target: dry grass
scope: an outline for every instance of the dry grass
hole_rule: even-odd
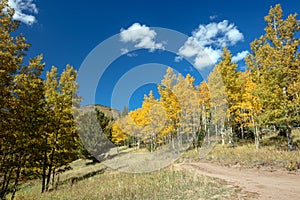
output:
[[[254,145],[245,145],[234,148],[230,148],[221,146],[222,145],[217,145],[212,152],[208,155],[208,159],[211,160],[217,161],[226,165],[232,165],[239,164],[246,167],[270,166],[275,167],[282,167],[291,170],[297,166],[290,166],[297,163],[300,163],[300,151],[289,151],[279,150],[273,147],[264,147],[260,149],[256,149]]]
[[[226,145],[217,144],[213,149],[207,156],[206,159],[217,162],[223,165],[240,165],[244,167],[259,167],[263,166],[284,168],[288,170],[295,170],[299,167],[300,161],[300,152],[299,148],[300,134],[300,129],[293,130],[293,139],[297,150],[291,151],[288,150],[286,141],[287,141],[285,137],[279,137],[275,134],[271,134],[266,137],[262,139],[263,145],[260,149],[256,149],[254,144],[246,144],[232,148]],[[183,159],[190,159],[199,160],[199,154],[194,150],[190,150],[184,155]]]
[[[94,163],[90,162],[92,161],[79,159],[71,163],[70,166],[72,170],[67,171],[61,174],[60,177],[60,181],[63,182],[81,179],[88,176],[92,176],[98,173],[103,173],[107,167],[100,163]]]
[[[44,200],[57,199],[66,200],[73,199],[77,200],[89,199],[93,199],[97,200],[102,199],[149,199],[229,199],[237,193],[236,189],[229,187],[223,182],[219,180],[194,174],[189,172],[171,168],[167,168],[156,172],[136,174],[123,173],[110,170],[104,173],[78,182],[72,186],[69,184],[62,185],[58,190],[43,194],[39,194],[39,186],[35,183],[31,183],[31,187],[26,187],[20,190],[17,194],[17,199],[35,200],[39,199]]]
[[[170,167],[155,172],[135,174],[124,173],[111,170],[107,170],[101,174],[94,173],[105,169],[104,164],[87,165],[87,161],[79,160],[71,164],[72,170],[65,172],[61,175],[61,182],[65,182],[56,190],[43,194],[40,193],[40,181],[32,181],[23,185],[18,192],[16,199],[36,200],[43,199],[41,200],[59,199],[63,200],[72,199],[78,200],[89,199],[150,199],[233,199],[237,193],[236,189],[229,187],[225,183],[220,180],[194,174],[190,172],[179,170]],[[207,159],[218,162],[224,165],[240,165],[246,167],[257,167],[262,166],[281,167],[291,170],[296,169],[299,162],[300,164],[300,151],[286,151],[283,147],[286,140],[283,138],[276,138],[276,135],[270,135],[263,139],[265,146],[257,150],[253,144],[248,144],[232,148],[218,144],[214,148],[207,157]],[[200,154],[194,150],[187,151],[182,159],[190,159],[197,160]],[[294,140],[297,145],[300,140],[300,129],[293,131]],[[70,184],[72,179],[77,179],[80,181]],[[85,176],[92,173],[93,177]],[[79,179],[84,176],[86,179]]]

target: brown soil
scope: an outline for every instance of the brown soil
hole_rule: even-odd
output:
[[[237,188],[241,188],[241,191],[238,196],[233,199],[257,199],[268,200],[272,199],[285,200],[283,199],[292,200],[300,200],[300,172],[291,172],[285,171],[281,169],[266,169],[268,168],[252,169],[242,168],[238,166],[226,167],[218,165],[217,164],[205,161],[201,161],[199,162],[187,162],[179,163],[175,164],[175,167],[179,167],[186,170],[203,175],[217,178],[221,179],[225,181],[229,184]]]

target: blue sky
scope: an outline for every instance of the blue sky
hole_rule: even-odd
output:
[[[170,0],[158,1],[154,0],[150,1],[100,1],[92,0],[88,1],[54,0],[49,1],[35,0],[11,0],[10,4],[16,8],[17,12],[16,18],[23,21],[19,31],[23,33],[31,45],[29,56],[33,56],[43,53],[47,71],[53,65],[57,67],[61,73],[66,64],[70,64],[79,70],[89,56],[91,51],[100,44],[115,35],[118,44],[111,46],[119,55],[108,65],[98,79],[99,81],[96,85],[89,76],[93,76],[97,72],[96,66],[86,69],[87,76],[82,76],[83,86],[80,92],[84,99],[83,104],[97,103],[121,109],[127,104],[133,109],[139,107],[143,98],[143,94],[155,88],[155,84],[161,78],[166,66],[170,66],[182,74],[190,73],[196,77],[196,83],[201,82],[205,70],[219,60],[221,48],[225,45],[231,50],[241,69],[245,66],[241,60],[249,49],[249,43],[264,33],[265,23],[263,19],[268,12],[270,7],[278,3],[282,5],[285,16],[300,11],[300,4],[296,1],[232,1],[216,0],[196,1],[188,0],[182,1]],[[174,53],[169,51],[170,43],[177,43],[173,33],[164,31],[153,27],[163,28],[174,31],[187,36],[185,41],[177,40],[183,42]],[[105,53],[98,52],[96,56],[100,63],[107,58]],[[208,54],[209,59],[203,58],[203,52]],[[88,86],[90,80],[92,85],[90,90]],[[198,48],[202,48],[201,54]],[[125,46],[119,46],[119,43]],[[146,81],[137,81],[141,79]]]

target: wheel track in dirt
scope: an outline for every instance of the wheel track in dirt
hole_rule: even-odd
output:
[[[236,167],[226,167],[218,165],[217,164],[205,161],[201,161],[199,162],[186,162],[174,164],[174,166],[183,169],[187,170],[191,172],[203,175],[221,179],[225,181],[234,187],[238,187],[242,189],[241,193],[234,199],[257,199],[266,200],[275,199],[282,200],[286,199],[291,200],[300,200],[300,172],[291,172],[280,170],[256,169],[253,168],[251,169]]]

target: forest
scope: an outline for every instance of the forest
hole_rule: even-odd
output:
[[[129,141],[136,141],[137,145],[144,144],[152,151],[162,144],[166,144],[174,138],[181,135],[190,134],[193,139],[194,147],[199,146],[205,137],[209,138],[212,133],[220,135],[222,144],[229,143],[233,148],[236,142],[253,141],[258,149],[261,144],[262,135],[270,131],[275,131],[286,138],[288,150],[293,150],[295,146],[291,132],[300,125],[299,103],[300,79],[299,40],[297,36],[300,26],[295,14],[283,19],[281,6],[277,5],[270,9],[269,13],[265,18],[266,23],[265,34],[251,43],[251,51],[245,59],[246,71],[239,71],[237,63],[232,62],[232,53],[224,46],[222,58],[214,67],[208,78],[199,85],[194,85],[194,78],[188,74],[184,77],[173,72],[172,68],[168,68],[163,80],[157,87],[161,98],[155,99],[151,91],[145,97],[141,108],[130,112],[123,118],[116,120],[112,128],[112,141],[124,144]]]
[[[195,79],[189,74],[185,76],[175,73],[170,66],[163,79],[157,87],[160,96],[157,100],[151,91],[144,96],[142,107],[132,111],[125,111],[116,119],[106,115],[100,110],[96,110],[97,117],[100,129],[96,129],[91,132],[85,132],[88,128],[76,125],[77,121],[89,120],[89,113],[82,113],[81,98],[77,91],[80,86],[76,82],[77,71],[71,66],[67,65],[62,73],[58,73],[58,69],[53,66],[51,70],[46,72],[46,79],[41,78],[45,65],[42,54],[29,59],[27,55],[30,45],[22,34],[18,34],[19,22],[12,19],[15,10],[7,7],[6,1],[1,1],[0,6],[0,126],[0,199],[4,199],[10,193],[13,200],[20,184],[33,179],[41,179],[41,192],[46,193],[50,188],[57,171],[78,158],[95,158],[103,146],[100,141],[103,135],[115,146],[139,149],[145,149],[150,152],[154,152],[168,145],[178,148],[186,141],[191,144],[188,148],[200,148],[204,141],[209,143],[212,136],[218,136],[218,142],[222,145],[228,145],[233,149],[241,143],[254,143],[257,149],[263,146],[262,137],[269,132],[275,132],[286,139],[286,151],[299,151],[300,142],[293,139],[293,130],[300,128],[300,67],[299,36],[300,24],[296,14],[290,14],[287,18],[283,18],[283,11],[279,4],[271,8],[265,19],[266,25],[264,34],[250,44],[251,51],[245,59],[246,67],[245,71],[239,71],[237,63],[232,62],[232,55],[229,49],[224,46],[222,58],[214,67],[207,80],[202,81],[199,85],[195,85]],[[94,152],[89,152],[83,143],[93,143]],[[76,131],[82,132],[80,137]]]

